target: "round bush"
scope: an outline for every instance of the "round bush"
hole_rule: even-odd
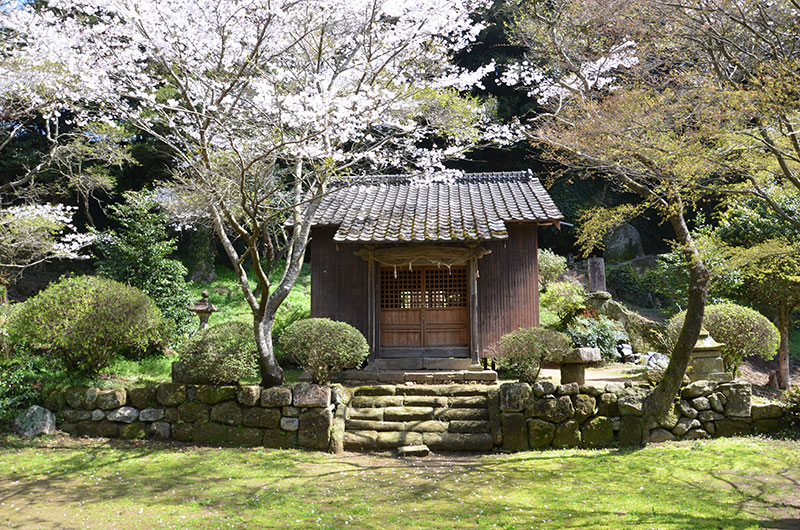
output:
[[[499,342],[500,360],[501,365],[519,377],[520,382],[535,383],[542,365],[547,362],[559,360],[570,351],[571,347],[570,341],[564,334],[554,331],[541,328],[531,328],[527,329],[520,329],[502,336]]]
[[[280,339],[281,345],[290,360],[309,372],[314,383],[321,384],[328,383],[333,374],[344,370],[358,368],[370,352],[365,338],[358,330],[348,324],[321,318],[312,318],[295,322],[286,328]]]
[[[52,356],[62,361],[67,369],[87,373],[96,373],[108,366],[114,356],[118,355],[137,360],[162,351],[168,336],[168,325],[151,299],[140,290],[109,279],[91,276],[64,278],[22,304],[11,314],[8,323],[9,342],[16,348],[22,348]]]
[[[259,371],[258,356],[253,327],[242,322],[231,321],[207,328],[191,339],[183,343],[179,350],[180,360],[187,375],[200,381],[216,384],[234,384],[244,379],[257,378]]]
[[[739,305],[731,303],[706,305],[703,324],[713,339],[726,345],[721,349],[726,371],[736,373],[743,362],[744,357],[756,355],[768,360],[773,358],[778,349],[780,336],[778,330],[772,322],[755,310]],[[685,310],[672,318],[667,327],[667,334],[672,343],[676,342],[685,318]]]

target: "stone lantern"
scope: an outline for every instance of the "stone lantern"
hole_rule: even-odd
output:
[[[201,292],[202,298],[193,305],[188,308],[188,310],[196,314],[199,318],[200,322],[198,330],[202,330],[207,327],[208,321],[212,313],[219,311],[209,300],[209,292],[205,290]]]
[[[703,327],[692,352],[690,365],[692,368],[688,373],[690,381],[707,380],[719,382],[729,382],[733,380],[733,374],[724,371],[724,362],[721,355],[721,350],[724,345],[715,341],[709,334]]]

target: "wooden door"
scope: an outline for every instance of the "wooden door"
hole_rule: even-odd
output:
[[[469,303],[466,267],[427,267],[409,269],[382,268],[380,280],[381,322],[381,347],[392,348],[429,348],[452,347],[464,348],[469,346]]]

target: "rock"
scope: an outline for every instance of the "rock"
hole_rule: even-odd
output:
[[[184,442],[191,442],[193,438],[194,424],[187,424],[177,423],[175,424],[170,424],[170,428],[171,432],[170,435],[173,440]]]
[[[641,418],[634,416],[623,416],[620,420],[620,426],[618,436],[618,441],[621,446],[625,446],[640,445],[642,442],[642,431]]]
[[[546,448],[551,445],[555,431],[555,425],[546,421],[537,419],[528,420],[528,438],[531,449],[542,448]]]
[[[261,429],[238,426],[230,429],[227,442],[234,446],[243,447],[253,447],[262,445],[263,441],[263,432]]]
[[[685,416],[692,419],[697,417],[698,412],[695,408],[690,405],[688,401],[681,399],[678,405],[678,410],[682,416]]]
[[[448,433],[423,433],[422,443],[437,451],[489,451],[493,447],[491,434],[470,434]]]
[[[95,409],[91,414],[91,420],[94,421],[99,421],[105,419],[106,415],[106,414],[103,410],[99,409]]]
[[[186,399],[186,389],[185,385],[177,383],[161,383],[156,390],[156,398],[159,403],[166,406],[176,406],[182,404]]]
[[[490,422],[493,445],[498,446],[502,445],[503,434],[502,427],[502,415],[500,411],[500,394],[499,389],[493,388],[487,391],[488,399],[488,421]]]
[[[768,403],[764,404],[751,404],[751,416],[754,421],[765,419],[778,419],[782,418],[784,411],[783,407],[781,405],[773,403]]]
[[[92,416],[92,412],[85,410],[81,410],[65,409],[60,413],[64,420],[71,423],[74,423],[82,421],[91,420]]]
[[[724,411],[723,394],[719,393],[714,393],[708,396],[708,401],[712,410],[716,412],[721,413]]]
[[[596,405],[596,399],[586,394],[578,394],[571,397],[575,413],[575,419],[580,423],[582,423],[594,414]]]
[[[701,428],[693,428],[688,431],[683,437],[684,440],[707,439],[709,435],[706,431]]]
[[[178,407],[165,407],[164,410],[164,421],[171,423],[174,423],[180,421],[180,412]]]
[[[272,429],[267,429],[263,431],[263,446],[271,448],[286,448],[295,447],[297,440],[297,429],[292,430]]]
[[[728,417],[740,417],[747,418],[751,417],[752,386],[747,383],[726,383],[719,385],[719,389],[727,401],[724,407],[724,414]]]
[[[616,394],[606,392],[606,393],[601,394],[597,403],[598,414],[602,416],[611,417],[619,416],[618,398]]]
[[[280,429],[287,431],[297,431],[299,427],[299,418],[282,417],[280,421]]]
[[[286,406],[281,408],[281,412],[282,416],[288,417],[295,418],[299,417],[300,413],[300,409],[292,406]],[[383,409],[379,409],[382,413]]]
[[[538,417],[553,423],[560,423],[574,416],[575,410],[571,400],[569,396],[563,396],[557,399],[547,398],[536,400],[530,408],[530,416]]]
[[[419,422],[422,423],[443,423],[448,427],[444,430],[448,432],[461,433],[491,433],[491,425],[489,421],[459,420],[455,420],[448,423],[440,422]],[[412,425],[412,430],[419,430],[416,425]]]
[[[455,397],[447,399],[448,398],[419,396],[415,397],[410,396],[405,398],[405,405],[442,406],[448,406],[452,408],[486,408],[488,404],[487,398],[479,396],[467,397]],[[434,401],[426,404],[424,401],[419,401],[415,402],[414,399],[420,399],[429,400],[431,399],[438,400],[444,399],[444,403]]]
[[[331,387],[331,402],[335,405],[344,404],[345,406],[349,402],[349,398],[347,390],[340,385],[336,385]]]
[[[442,435],[447,437],[448,433],[422,433],[406,431],[406,432],[378,432],[375,441],[375,447],[379,449],[392,449],[404,445],[421,445],[425,443],[429,445],[432,449],[436,449],[433,444],[437,444],[437,440],[441,440]],[[428,443],[422,438],[426,435],[436,436],[440,438],[431,438]],[[448,436],[470,436],[468,435],[460,435],[452,434]]]
[[[201,444],[216,445],[216,446],[228,444],[231,427],[217,423],[211,422],[200,422],[194,424],[192,435],[192,440],[197,443]],[[173,429],[178,426],[173,426]]]
[[[271,388],[266,388],[261,391],[261,407],[282,407],[291,405],[292,401],[292,393],[290,389],[285,387],[275,387]]]
[[[140,421],[155,422],[162,420],[164,417],[164,410],[161,408],[147,408],[140,411],[139,416]]]
[[[148,431],[150,436],[156,439],[165,440],[170,439],[170,424],[166,422],[160,421],[155,421],[150,424]]]
[[[594,384],[585,384],[580,386],[579,393],[582,394],[586,394],[592,397],[598,397],[605,392],[605,385],[598,386]]]
[[[356,409],[351,407],[347,409],[347,413],[348,419],[357,420],[383,421],[383,409],[379,408],[371,409]]]
[[[630,344],[618,344],[617,349],[618,353],[622,358],[623,362],[627,363],[636,362],[631,360],[634,355],[633,349]]]
[[[672,406],[662,417],[658,419],[657,423],[659,427],[668,430],[672,430],[677,424],[679,420],[680,414],[675,406]]]
[[[157,404],[156,395],[156,387],[141,387],[127,390],[127,398],[130,404],[134,407],[141,410],[155,405]]]
[[[661,443],[669,441],[675,441],[676,437],[669,431],[661,428],[658,428],[650,431],[649,440],[652,443]]]
[[[298,445],[302,447],[327,451],[329,446],[332,423],[333,425],[331,411],[327,408],[310,408],[301,413],[299,420],[298,439]],[[322,387],[328,389],[327,400],[330,401],[330,393],[328,387]],[[316,398],[314,402],[319,402]]]
[[[52,434],[56,429],[56,419],[54,414],[49,410],[40,406],[34,405],[29,407],[21,414],[14,419],[13,430],[18,435],[28,438],[44,434]]]
[[[723,437],[742,436],[750,433],[750,425],[746,422],[728,419],[721,419],[715,422],[715,432],[713,433],[715,437]]]
[[[629,223],[626,222],[621,224],[604,237],[604,258],[606,262],[619,262],[628,261],[644,255],[642,240],[638,230]]]
[[[398,457],[404,458],[409,457],[424,457],[429,455],[430,451],[428,447],[424,445],[402,446],[397,449],[397,453]]]
[[[614,428],[612,420],[606,417],[601,416],[597,416],[586,422],[581,428],[582,440],[584,447],[593,448],[597,448],[610,446],[614,441]]]
[[[781,431],[782,427],[781,420],[773,418],[767,418],[753,421],[753,434],[773,434]]]
[[[374,431],[346,431],[344,438],[344,445],[346,449],[351,450],[360,451],[369,450],[377,447],[377,439],[378,433]]]
[[[235,399],[237,395],[237,391],[236,387],[232,386],[201,385],[197,387],[197,394],[196,399],[202,403],[213,405],[226,401],[230,401]]]
[[[147,433],[147,429],[146,424],[137,421],[137,422],[127,424],[119,427],[119,437],[126,439],[141,439],[145,438]]]
[[[71,408],[75,409],[92,410],[96,408],[96,402],[98,389],[85,387],[73,387],[64,391],[64,397],[67,403]]]
[[[272,408],[251,407],[243,409],[242,420],[242,424],[249,427],[253,427],[273,429],[278,428],[280,425],[281,414],[279,410]]]
[[[500,407],[503,412],[518,412],[524,409],[531,395],[531,387],[526,383],[507,383],[500,386]]]
[[[244,406],[254,406],[258,404],[261,394],[261,387],[257,385],[246,385],[238,387],[237,396],[237,401]]]
[[[119,436],[120,432],[120,425],[116,423],[104,419],[99,421],[92,424],[94,427],[94,435],[102,437],[115,438]]]
[[[431,407],[386,407],[384,410],[384,421],[398,421],[402,422],[407,421],[411,421],[432,420],[434,417],[434,409]],[[452,409],[456,411],[460,409]],[[462,409],[465,410],[472,410],[470,409]]]
[[[331,437],[329,447],[329,452],[336,454],[340,454],[344,452],[344,435],[346,428],[346,419],[347,407],[344,401],[341,401],[338,405],[334,405],[335,409],[333,416],[333,426],[331,432]],[[336,392],[332,389],[332,396],[335,396]]]
[[[486,409],[451,409],[436,409],[434,412],[434,418],[443,421],[461,420],[482,421],[489,421],[489,411]]]
[[[694,398],[708,395],[715,391],[718,385],[716,382],[704,380],[696,381],[686,386],[682,392],[682,397],[687,398]]]
[[[396,395],[394,396],[357,396],[352,399],[350,406],[357,408],[374,408],[394,406],[402,406],[404,402],[404,397],[401,395]]]
[[[121,422],[130,424],[137,420],[139,416],[139,412],[135,407],[125,406],[118,409],[114,410],[107,414],[107,419],[110,421]]]
[[[45,400],[44,404],[44,408],[48,409],[54,413],[59,412],[67,407],[67,403],[62,390],[53,390],[48,396]]]
[[[528,449],[528,432],[525,417],[522,413],[504,413],[502,416],[503,438],[503,449],[509,451],[524,451]]]
[[[645,389],[637,387],[630,388],[626,388],[618,397],[618,404],[621,415],[634,415],[638,416],[642,415],[642,409],[647,393]]]
[[[682,436],[687,433],[690,429],[698,427],[702,426],[699,420],[693,419],[688,417],[682,416],[678,421],[672,430],[673,434],[677,436]]]
[[[621,394],[625,388],[624,384],[617,382],[611,382],[606,384],[605,391],[607,393],[611,393],[617,395]]]
[[[656,369],[665,370],[669,363],[669,356],[656,352],[647,352],[644,356],[645,360],[645,364],[646,368],[651,370]]]
[[[222,424],[233,425],[240,425],[242,422],[242,411],[235,401],[228,401],[214,405],[211,409],[210,418],[211,420]]]
[[[187,402],[179,406],[178,409],[180,416],[180,420],[184,422],[193,422],[208,421],[210,416],[210,406],[203,403],[195,402]]]
[[[306,383],[298,383],[293,388],[293,406],[298,407],[328,407],[331,403],[331,393],[330,388],[326,386]]]
[[[126,391],[123,389],[116,389],[112,390],[98,391],[96,401],[97,408],[104,410],[109,410],[118,408],[124,406],[126,402]]]
[[[532,385],[532,390],[533,394],[538,398],[542,397],[542,396],[555,393],[556,385],[549,381],[538,381]]]
[[[691,400],[692,406],[699,411],[705,411],[710,409],[711,407],[709,399],[706,397],[699,397]]]
[[[718,421],[719,420],[725,419],[725,415],[709,410],[704,410],[699,413],[698,417],[699,421],[704,422]]]
[[[566,396],[575,395],[579,393],[580,384],[574,382],[572,383],[568,383],[563,385],[559,385],[556,389],[556,394],[559,396]]]
[[[555,448],[565,448],[580,447],[581,443],[581,432],[578,423],[572,419],[566,422],[558,425],[555,430],[553,438],[552,445]]]

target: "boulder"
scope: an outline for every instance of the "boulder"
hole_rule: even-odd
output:
[[[174,424],[170,424],[170,433],[171,439],[178,441],[185,442],[190,442],[193,440],[194,424],[176,423]]]
[[[492,449],[492,438],[490,434],[472,434],[450,433],[422,433],[423,438],[420,444],[424,444],[437,451],[487,451]],[[379,441],[381,436],[390,433],[379,433]]]
[[[201,422],[193,425],[192,440],[197,443],[211,445],[225,445],[228,443],[231,427],[217,423],[211,422]],[[176,424],[173,428],[173,433],[177,426]],[[174,432],[172,437],[175,437]]]
[[[216,404],[211,408],[210,419],[215,422],[230,425],[240,425],[242,422],[242,411],[239,405],[234,401],[227,401],[225,402]]]
[[[328,408],[314,407],[302,412],[299,418],[298,439],[298,445],[302,447],[327,451],[329,446],[331,431],[333,420],[331,412]],[[329,388],[322,387],[328,389],[328,402],[330,398]]]
[[[636,228],[628,222],[621,224],[604,237],[604,256],[605,261],[611,263],[629,261],[644,254],[641,236]]]
[[[105,419],[106,415],[106,412],[100,409],[95,409],[91,414],[91,420],[94,421],[99,421]]]
[[[725,415],[709,410],[704,410],[699,413],[698,417],[699,421],[704,422],[709,422],[721,420],[725,419]]]
[[[697,417],[698,411],[693,407],[691,405],[688,401],[682,399],[678,404],[678,410],[682,416],[685,416],[692,419]]]
[[[127,397],[130,405],[139,409],[143,409],[157,405],[156,392],[156,387],[141,387],[139,388],[132,388],[127,391]]]
[[[551,445],[554,435],[556,426],[553,424],[543,420],[537,419],[528,420],[528,438],[531,449],[542,448],[546,448]]]
[[[545,395],[553,394],[555,393],[556,385],[549,381],[538,381],[532,385],[532,391],[535,397],[539,398]]]
[[[528,432],[525,417],[523,413],[502,413],[503,439],[503,449],[509,451],[524,451],[528,449]]]
[[[571,400],[569,396],[562,396],[558,399],[552,398],[537,399],[529,409],[530,413],[527,415],[541,418],[552,423],[560,423],[574,416],[575,410]]]
[[[186,389],[185,385],[177,383],[161,383],[156,390],[156,398],[159,403],[166,406],[176,406],[182,404],[186,399]]]
[[[575,413],[575,418],[579,423],[583,423],[587,419],[595,413],[596,402],[595,398],[585,394],[579,394],[571,396],[571,398]]]
[[[119,437],[126,439],[142,439],[146,437],[148,429],[145,423],[136,421],[135,422],[119,426]]]
[[[624,383],[614,382],[608,382],[605,387],[605,393],[611,393],[617,395],[621,394],[625,389]]]
[[[768,403],[764,404],[751,404],[751,416],[754,421],[765,419],[779,419],[783,417],[784,409],[781,405],[774,403]]]
[[[701,428],[691,428],[683,437],[684,440],[689,440],[704,439],[709,438],[709,434]]]
[[[156,439],[162,440],[166,440],[170,438],[170,424],[166,422],[160,421],[155,421],[150,424],[148,431],[150,436]]]
[[[290,389],[285,387],[275,387],[269,388],[262,389],[261,396],[261,407],[282,407],[291,405],[292,401],[292,393]]]
[[[299,417],[300,413],[300,409],[292,406],[286,406],[281,408],[281,412],[282,416],[286,417],[295,418]],[[383,409],[379,409],[382,415]]]
[[[239,403],[245,406],[254,406],[258,404],[261,394],[261,387],[257,385],[247,385],[239,387],[237,394],[237,399]]]
[[[500,407],[503,412],[518,412],[524,409],[531,395],[531,387],[526,383],[505,383],[500,388]]]
[[[614,426],[612,420],[606,417],[601,416],[597,416],[586,422],[581,428],[582,439],[584,447],[593,448],[607,447],[614,442]]]
[[[559,385],[556,389],[556,395],[561,396],[569,396],[579,394],[580,384],[576,382],[566,383],[567,384]]]
[[[603,394],[605,390],[605,384],[599,385],[589,383],[580,386],[579,393],[588,395],[596,398]]]
[[[74,423],[93,419],[92,418],[92,411],[82,410],[64,409],[60,414],[66,422]]]
[[[120,425],[116,423],[104,419],[99,421],[92,424],[94,428],[94,435],[101,437],[114,438],[118,437],[120,432]]]
[[[19,435],[28,438],[44,434],[50,434],[56,431],[56,419],[54,414],[49,410],[40,406],[34,405],[29,407],[21,414],[15,418],[13,425],[13,431]]]
[[[648,352],[644,355],[645,361],[645,365],[648,370],[665,370],[669,363],[669,356],[656,352]]]
[[[328,407],[331,403],[331,392],[330,387],[326,386],[306,383],[298,383],[293,388],[293,406],[301,408],[310,407]]]
[[[140,421],[155,422],[162,420],[164,417],[164,410],[161,408],[154,408],[150,407],[152,408],[147,408],[140,411],[139,416]]]
[[[649,435],[649,441],[652,443],[661,443],[669,441],[673,441],[677,439],[671,432],[662,428],[658,428],[651,431]]]
[[[706,397],[698,397],[691,400],[692,406],[699,411],[703,411],[710,410],[711,408],[710,400]]]
[[[263,432],[261,429],[238,426],[230,429],[227,442],[234,446],[245,447],[253,447],[262,445],[263,441]]]
[[[109,421],[120,422],[130,424],[137,420],[139,416],[139,410],[130,406],[124,406],[112,411],[107,414],[107,418]]]
[[[673,405],[661,418],[658,419],[658,426],[664,429],[668,430],[672,430],[677,424],[679,420],[680,414]]]
[[[555,430],[552,445],[555,448],[567,448],[580,447],[581,443],[581,432],[579,429],[579,425],[575,420],[571,420],[558,425]]]
[[[620,420],[620,426],[618,434],[618,441],[621,446],[625,446],[640,445],[642,442],[642,431],[641,418],[634,416],[623,416]]]
[[[720,413],[724,412],[723,394],[716,392],[718,393],[713,393],[709,395],[707,399],[708,399],[711,409],[716,412]]]
[[[682,390],[682,397],[689,399],[708,395],[715,391],[718,385],[719,384],[713,381],[701,380],[689,384]]]
[[[685,435],[688,431],[694,428],[698,428],[701,426],[701,422],[699,420],[691,418],[684,416],[682,416],[678,421],[671,432],[677,436],[681,436]]]
[[[279,409],[269,408],[252,407],[243,409],[242,418],[242,424],[249,427],[253,427],[274,429],[280,426],[281,415]]]
[[[729,419],[721,419],[715,422],[715,428],[714,437],[724,437],[741,436],[750,434],[750,424],[745,422]]]
[[[726,400],[724,407],[724,414],[728,417],[738,417],[747,418],[751,417],[752,386],[748,383],[727,383],[719,385],[719,389],[724,396]]]
[[[598,397],[597,404],[598,414],[602,416],[611,417],[619,416],[618,398],[616,394],[605,392]]]
[[[186,422],[191,422],[208,421],[210,414],[210,406],[203,403],[195,402],[187,402],[179,406],[178,409],[181,421]]]
[[[237,387],[232,386],[201,385],[197,387],[197,394],[196,399],[202,403],[213,405],[226,401],[230,401],[235,399],[237,395]]]
[[[96,408],[96,402],[98,391],[98,389],[86,387],[73,387],[64,391],[64,397],[67,403],[71,408],[76,409],[92,410]]]
[[[127,396],[125,389],[116,389],[112,390],[105,390],[97,392],[96,404],[97,408],[104,410],[116,409],[125,405]]]
[[[643,413],[642,409],[644,401],[648,394],[645,389],[637,387],[625,388],[619,395],[618,400],[619,411],[621,415],[634,415],[639,416]]]

